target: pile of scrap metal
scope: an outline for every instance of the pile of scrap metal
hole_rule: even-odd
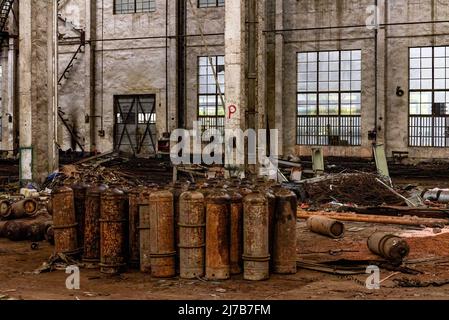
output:
[[[305,180],[300,184],[306,196],[306,200],[310,205],[318,207],[331,203],[337,203],[345,205],[370,206],[378,206],[386,204],[391,205],[404,205],[406,200],[398,192],[393,189],[390,182],[375,174],[358,172],[354,173],[347,173],[333,174]]]
[[[59,184],[75,184],[81,181],[91,184],[97,184],[118,185],[126,187],[135,187],[143,184],[160,183],[170,183],[172,180],[173,171],[170,163],[162,159],[150,158],[140,159],[121,153],[108,153],[96,157],[88,158],[73,164],[63,166],[59,172],[54,174],[49,177],[43,187],[44,188],[52,189]]]
[[[37,197],[26,197],[21,194],[16,196],[2,196],[0,199],[0,238],[4,237],[12,241],[20,241],[29,240],[33,242],[39,242],[47,239],[51,244],[54,240],[54,234],[52,218],[47,209],[44,200]]]

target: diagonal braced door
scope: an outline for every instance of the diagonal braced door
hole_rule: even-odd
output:
[[[114,96],[115,123],[114,146],[115,150],[135,154],[133,155],[152,154],[156,153],[156,99],[154,95],[128,95],[124,96]]]

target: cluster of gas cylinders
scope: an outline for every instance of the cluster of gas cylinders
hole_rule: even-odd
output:
[[[271,273],[282,274],[293,274],[297,273],[296,248],[296,224],[297,198],[295,194],[279,185],[262,181],[253,182],[235,180],[222,182],[210,181],[200,184],[177,183],[168,187],[153,185],[126,188],[115,186],[81,184],[57,187],[53,190],[51,204],[54,222],[55,249],[57,253],[80,256],[87,267],[99,268],[102,273],[117,274],[124,272],[129,268],[136,268],[157,278],[172,278],[178,275],[184,279],[228,280],[234,275],[243,274],[244,279],[256,281],[269,279]]]
[[[20,196],[9,196],[2,200],[0,198],[0,238],[7,238],[12,241],[18,241],[29,240],[35,242],[39,242],[45,239],[51,243],[53,241],[52,218],[45,208],[41,208],[42,206],[39,198],[35,198]]]

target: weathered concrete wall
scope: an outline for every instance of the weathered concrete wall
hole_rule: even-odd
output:
[[[259,2],[259,35],[258,76],[258,112],[259,126],[264,126],[268,122],[271,128],[281,128],[280,140],[284,154],[310,155],[310,147],[296,145],[296,52],[308,51],[362,49],[362,145],[358,147],[324,147],[325,154],[329,156],[372,157],[371,142],[368,138],[368,132],[374,129],[375,100],[374,93],[375,76],[374,67],[377,62],[378,69],[378,140],[386,144],[388,157],[395,151],[410,151],[410,158],[448,158],[449,152],[446,148],[408,148],[408,48],[414,46],[449,45],[449,36],[444,35],[447,24],[439,23],[402,26],[384,26],[379,31],[379,61],[375,61],[374,32],[364,27],[368,17],[367,8],[374,4],[374,0],[309,0],[287,1],[268,0]],[[104,153],[113,148],[113,95],[132,94],[155,94],[157,101],[157,121],[158,135],[175,128],[177,120],[176,99],[176,41],[173,36],[166,42],[166,14],[165,1],[156,1],[156,12],[133,14],[113,14],[113,1],[104,1],[105,8],[101,7],[103,1],[97,0],[95,42],[95,115],[91,112],[85,90],[87,66],[82,53],[69,77],[60,88],[60,105],[85,140],[88,150],[91,131],[95,131],[96,149]],[[197,8],[196,1],[192,0],[193,7],[187,2],[186,96],[186,125],[189,129],[197,118],[198,90],[198,56],[225,54],[225,7]],[[379,0],[381,23],[393,23],[449,20],[449,0]],[[61,7],[61,14],[68,17],[75,25],[85,28],[87,23],[86,0],[66,0]],[[174,36],[176,29],[176,14],[175,1],[168,1],[168,35]],[[61,73],[77,46],[73,44],[60,47],[60,69]],[[64,149],[70,148],[70,138],[65,130],[61,127],[58,138]],[[95,127],[85,123],[85,115],[92,115]],[[396,89],[399,85],[406,93],[403,97],[396,96]],[[70,26],[61,25],[60,30],[70,35]],[[275,29],[291,30],[283,32],[262,32]],[[103,128],[106,136],[101,138],[98,133]],[[216,34],[200,37],[201,26],[205,34]],[[350,28],[326,28],[338,26],[354,26]],[[168,65],[168,102],[166,77]],[[165,111],[168,104],[168,119]]]

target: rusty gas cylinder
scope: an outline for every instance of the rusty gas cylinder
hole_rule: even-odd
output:
[[[27,240],[27,227],[23,221],[19,220],[9,220],[5,225],[5,237],[12,241],[22,241]]]
[[[8,221],[0,221],[0,238],[5,237],[5,226],[7,222]]]
[[[97,185],[99,186],[94,186],[88,189],[86,195],[86,205],[84,231],[84,244],[83,261],[91,267],[94,267],[100,263],[100,229],[101,207],[101,195],[108,187],[104,185]]]
[[[176,255],[175,260],[176,258],[176,269],[177,273],[179,273],[180,263],[179,258],[180,260],[180,252],[178,246],[180,240],[179,235],[179,229],[178,222],[179,224],[180,204],[180,198],[181,194],[185,191],[183,187],[183,184],[179,182],[176,182],[173,187],[174,188],[170,188],[171,193],[172,192],[174,200],[174,213],[175,235],[175,239]]]
[[[72,186],[74,194],[75,208],[76,220],[78,225],[77,232],[78,245],[84,250],[84,244],[85,222],[86,198],[87,191],[90,186],[84,183],[80,183]]]
[[[38,210],[38,205],[36,200],[32,198],[29,198],[17,201],[5,200],[0,203],[0,214],[3,219],[7,219],[11,220],[25,218],[29,218],[33,217],[37,214]]]
[[[404,258],[407,257],[410,251],[410,248],[407,242],[403,239],[397,236],[391,234],[380,232],[376,232],[369,237],[368,242],[368,246],[371,251],[376,254],[386,259],[391,261],[396,264],[401,264]]]
[[[149,198],[150,226],[150,248],[151,270],[151,276],[158,278],[168,278],[176,276],[175,256],[176,256],[175,242],[174,209],[174,198],[172,192],[165,190],[152,193]]]
[[[226,280],[230,278],[230,204],[231,198],[227,193],[221,190],[213,190],[206,199],[206,278],[210,280]]]
[[[112,187],[101,194],[100,242],[101,251],[100,258],[100,272],[108,274],[118,274],[125,271],[126,267],[128,243],[128,198],[124,191]]]
[[[156,192],[158,188],[152,187],[154,188],[146,188],[145,192],[141,194],[142,198],[140,199],[139,212],[139,244],[140,266],[140,271],[144,273],[151,273],[151,250],[150,245],[151,241],[150,228],[150,221],[149,200],[151,193]]]
[[[297,242],[296,229],[297,225],[296,221],[297,203],[297,198],[294,193],[286,189],[278,189],[276,192],[276,207],[274,221],[274,238],[272,256],[273,273],[284,274],[296,274],[297,270],[296,248]]]
[[[230,213],[230,254],[231,274],[234,275],[241,274],[243,269],[243,258],[242,260],[243,252],[243,198],[241,194],[234,190],[229,190],[229,194],[231,198]]]
[[[75,213],[74,198],[73,190],[66,186],[59,186],[54,189],[52,193],[52,203],[53,213],[55,245],[55,252],[58,253],[73,255],[79,254],[80,252],[77,240],[77,226]]]
[[[189,190],[181,195],[179,204],[180,208],[179,215],[179,231],[180,269],[180,277],[186,279],[194,279],[198,277],[203,277],[205,272],[205,224],[206,220],[205,211],[205,199],[202,193],[193,190]]]
[[[271,189],[265,189],[264,191],[268,202],[268,211],[269,215],[268,217],[269,243],[269,253],[271,257],[272,257],[274,249],[274,222],[276,210],[276,197],[274,193]],[[272,269],[273,265],[272,260],[270,260],[270,269]]]
[[[342,238],[345,233],[345,227],[343,223],[339,221],[323,216],[311,216],[307,221],[307,225],[310,231],[319,234],[330,237],[335,239]]]
[[[128,194],[129,196],[129,232],[129,263],[131,267],[135,268],[139,267],[140,263],[139,232],[138,234],[139,222],[139,206],[142,189],[142,187],[138,187],[130,190]]]
[[[254,192],[244,198],[244,252],[243,256],[244,264],[244,280],[259,281],[269,279],[270,256],[269,249],[269,211],[268,202],[265,193],[258,192]]]
[[[0,219],[7,220],[11,213],[11,206],[12,202],[10,199],[0,200]]]
[[[47,233],[48,229],[52,224],[52,217],[46,213],[44,214],[39,214],[36,218],[32,219],[25,219],[24,221],[27,226],[26,229],[27,234],[25,239],[35,242],[39,242],[44,240]]]
[[[54,226],[52,222],[50,223],[48,223],[48,227],[46,228],[47,230],[45,236],[45,240],[52,245],[55,245],[54,230]]]

